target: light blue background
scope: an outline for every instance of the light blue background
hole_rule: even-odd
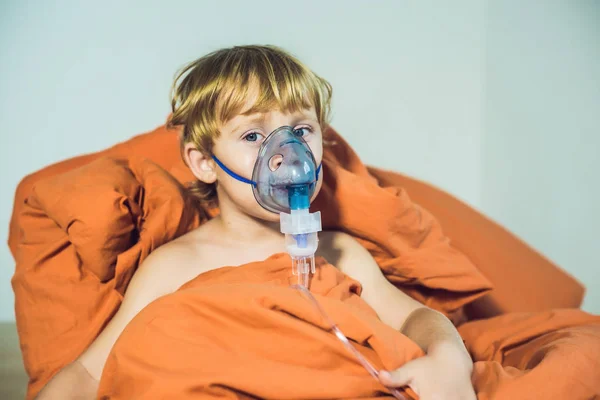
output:
[[[600,314],[599,244],[600,207],[600,5],[591,1],[470,1],[450,2],[428,1],[256,1],[252,2],[164,1],[98,1],[4,1],[0,3],[0,170],[3,188],[0,194],[0,224],[7,235],[14,191],[21,177],[48,164],[83,153],[100,150],[162,123],[169,112],[168,95],[173,75],[181,65],[216,48],[238,44],[273,43],[290,50],[334,85],[334,125],[368,163],[407,173],[443,187],[499,221],[588,285],[584,309]],[[0,320],[14,320],[13,297],[10,281],[15,265],[6,246],[0,248]]]

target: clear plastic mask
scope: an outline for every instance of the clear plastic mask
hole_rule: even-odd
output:
[[[303,138],[295,134],[293,128],[288,126],[283,126],[272,132],[261,145],[253,171],[252,180],[257,183],[253,187],[254,196],[259,204],[264,208],[275,213],[284,212],[289,212],[292,207],[290,203],[290,189],[302,190],[309,200],[315,192],[318,175],[318,168],[313,154],[310,148]],[[304,206],[308,209],[308,203]]]
[[[222,169],[235,179],[252,185],[253,192],[256,200],[265,209],[274,213],[284,212],[289,213],[292,208],[308,208],[308,203],[314,194],[320,168],[317,164],[311,149],[302,137],[294,133],[294,129],[289,126],[282,126],[274,131],[264,140],[259,149],[257,159],[254,166],[251,180],[239,175],[228,168],[215,156],[212,157]]]

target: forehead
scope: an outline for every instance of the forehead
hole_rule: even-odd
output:
[[[315,99],[310,90],[302,85],[296,85],[292,88],[288,84],[278,88],[257,78],[249,78],[247,81],[226,85],[218,95],[217,108],[220,122],[222,126],[235,119],[242,119],[262,117],[266,119],[277,114],[295,115],[300,114],[316,114],[314,105]]]
[[[235,116],[224,124],[223,123],[223,128],[236,130],[237,128],[241,128],[247,125],[272,125],[270,124],[288,125],[295,124],[304,121],[318,123],[316,112],[314,107],[310,107],[311,108],[297,110],[292,112],[286,112],[276,108],[266,112],[255,112],[251,113],[243,112]]]

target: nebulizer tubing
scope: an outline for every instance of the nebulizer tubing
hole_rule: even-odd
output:
[[[309,301],[320,313],[323,318],[328,324],[329,328],[349,352],[353,354],[358,361],[371,376],[380,383],[379,372],[350,342],[350,341],[343,333],[322,307],[306,286],[298,284],[290,286],[290,287],[295,289],[302,293]],[[406,400],[406,398],[398,388],[388,387],[384,385],[396,399],[402,400]]]
[[[290,286],[302,293],[318,311],[327,323],[329,328],[348,351],[354,355],[357,360],[374,379],[381,383],[378,370],[351,344],[349,340],[332,320],[309,290],[309,275],[315,273],[315,261],[314,257],[318,244],[317,232],[321,230],[320,212],[310,214],[308,209],[309,201],[306,188],[298,186],[289,188],[289,202],[291,209],[291,214],[281,213],[281,230],[286,236],[286,248],[292,259],[292,273],[298,276],[298,283]],[[396,399],[405,399],[401,392],[396,388],[386,387]]]

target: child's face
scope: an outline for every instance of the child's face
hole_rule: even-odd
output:
[[[250,179],[257,157],[259,148],[267,136],[276,129],[282,126],[290,126],[303,132],[303,138],[312,150],[317,164],[321,164],[323,153],[321,128],[314,107],[294,113],[283,113],[277,109],[263,114],[239,115],[230,120],[221,127],[219,137],[214,141],[213,152],[227,167],[243,177]],[[259,205],[254,197],[251,185],[238,181],[230,176],[211,161],[215,170],[219,202],[222,207],[230,203],[248,215],[269,221],[279,221],[279,215],[265,210]],[[313,198],[317,195],[320,189],[322,180],[322,173],[320,175]]]

